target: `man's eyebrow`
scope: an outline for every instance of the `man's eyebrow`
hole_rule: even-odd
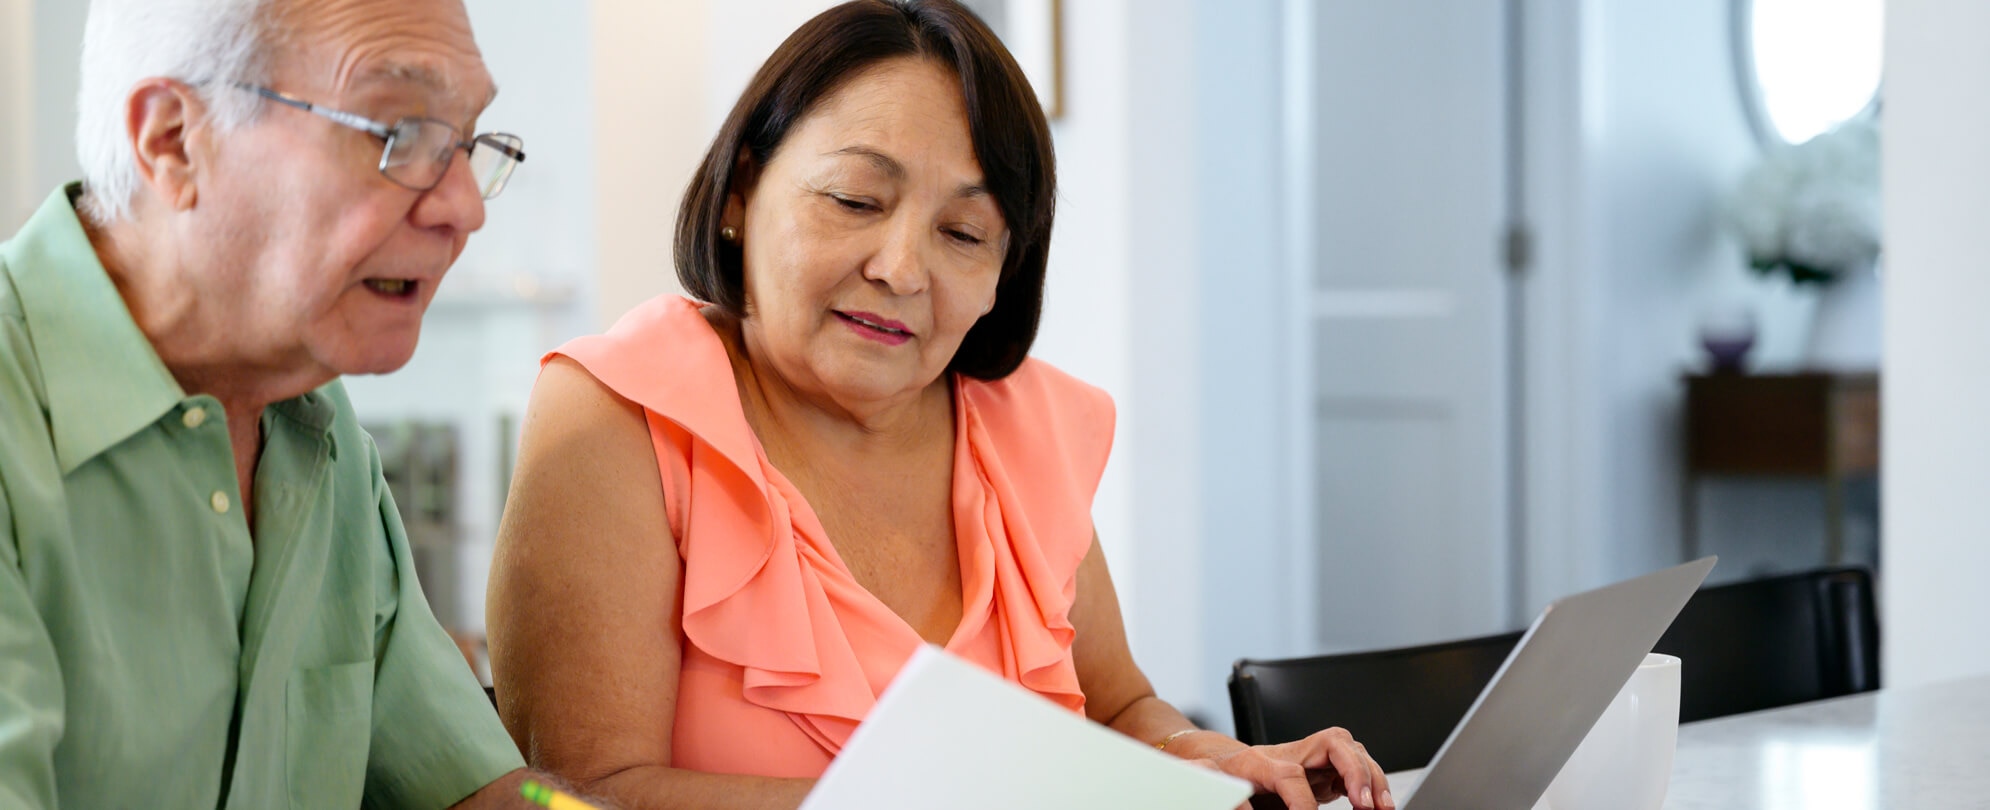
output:
[[[386,82],[412,84],[446,98],[457,98],[459,91],[457,83],[447,74],[423,63],[387,60],[380,62],[368,68],[359,75],[355,84],[361,85]],[[495,99],[498,89],[494,84],[489,94],[483,99],[478,109],[486,108]]]
[[[386,81],[415,84],[442,94],[453,93],[456,89],[455,84],[450,77],[428,65],[415,62],[388,61],[376,62],[363,71],[358,78],[358,83],[372,83]]]
[[[867,161],[894,181],[903,181],[908,176],[908,172],[902,164],[895,159],[872,147],[856,145],[826,153],[831,156],[859,157]],[[990,190],[981,182],[968,182],[957,187],[954,194],[955,198],[975,198],[992,196]]]

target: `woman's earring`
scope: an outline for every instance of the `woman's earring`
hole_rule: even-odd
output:
[[[720,231],[721,238],[727,242],[739,242],[739,230],[733,226],[728,225],[722,227]]]

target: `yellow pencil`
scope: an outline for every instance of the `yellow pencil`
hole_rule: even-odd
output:
[[[595,807],[570,795],[554,789],[532,780],[526,780],[521,787],[521,794],[530,801],[549,810],[598,810]]]

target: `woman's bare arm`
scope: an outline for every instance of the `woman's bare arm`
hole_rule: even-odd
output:
[[[1220,771],[1251,781],[1261,792],[1278,794],[1291,810],[1310,809],[1346,791],[1357,809],[1395,808],[1385,777],[1360,745],[1341,729],[1328,729],[1302,740],[1275,746],[1249,746],[1219,733],[1203,731],[1174,735],[1195,728],[1176,708],[1159,698],[1132,658],[1112,581],[1096,536],[1077,574],[1077,589],[1070,618],[1076,632],[1072,654],[1090,718],[1151,745],[1166,742],[1166,751],[1184,759],[1201,760]]]
[[[543,369],[524,423],[519,458],[497,543],[486,606],[492,664],[503,721],[531,765],[561,776],[586,793],[602,796],[632,810],[672,808],[739,809],[796,808],[813,781],[720,775],[672,768],[672,732],[681,657],[681,562],[667,521],[658,465],[642,409],[610,391],[576,363],[558,357]]]
[[[1069,619],[1077,630],[1072,650],[1089,718],[1149,744],[1158,743],[1172,733],[1193,727],[1183,714],[1158,697],[1130,653],[1116,591],[1096,536],[1078,571],[1076,595]],[[1216,734],[1187,735],[1211,738],[1207,740],[1178,739],[1168,744],[1169,752],[1180,753],[1199,743],[1226,749],[1242,749],[1243,744]]]

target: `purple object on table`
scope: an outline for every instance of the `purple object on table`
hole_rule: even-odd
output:
[[[1755,344],[1755,336],[1751,334],[1732,336],[1702,336],[1701,343],[1711,359],[1713,370],[1719,372],[1738,372],[1743,370],[1745,359]]]

